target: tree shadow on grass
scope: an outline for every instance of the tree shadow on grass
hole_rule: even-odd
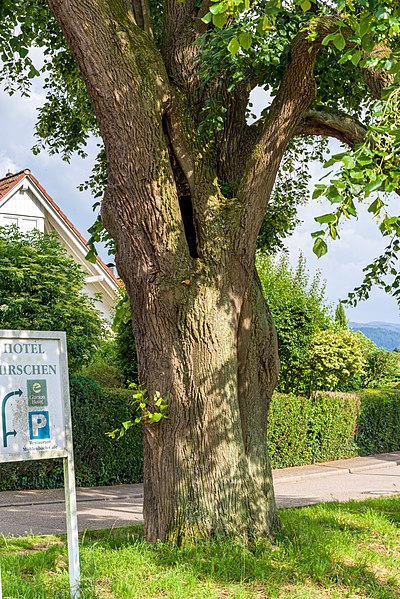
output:
[[[81,535],[82,572],[84,581],[82,599],[97,597],[152,597],[191,598],[200,597],[264,598],[283,597],[369,597],[387,599],[398,599],[400,595],[399,525],[400,519],[400,503],[397,497],[373,499],[364,502],[332,503],[305,508],[281,510],[282,529],[274,541],[262,540],[246,546],[234,541],[216,540],[178,548],[168,543],[148,544],[143,537],[143,528],[139,526],[112,530],[87,531]],[[53,563],[57,566],[66,554],[65,548],[53,543],[39,550],[51,553],[48,558],[36,563],[38,568],[49,569]],[[8,542],[8,549],[0,542],[0,551],[9,555],[27,547],[26,542],[16,539]],[[32,569],[31,558],[29,554],[29,564],[21,558],[12,566],[21,568],[20,573],[26,583]],[[39,598],[47,596],[43,594],[25,595]],[[109,596],[100,590],[107,585]],[[31,573],[42,578],[47,573]],[[52,597],[65,597],[57,591]],[[61,583],[49,588],[60,589]],[[64,589],[66,579],[64,570],[63,577]],[[141,581],[140,589],[134,581]]]

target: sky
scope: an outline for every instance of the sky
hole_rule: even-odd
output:
[[[39,80],[33,83],[31,96],[22,98],[16,94],[10,96],[0,89],[0,176],[29,168],[50,195],[84,236],[88,237],[87,230],[95,219],[92,207],[93,199],[89,192],[79,192],[77,186],[88,178],[98,149],[96,140],[91,141],[88,148],[88,158],[73,157],[70,163],[64,162],[60,156],[51,156],[43,151],[35,157],[30,149],[35,144],[34,129],[37,108],[42,104],[44,96]],[[350,290],[362,282],[362,269],[384,249],[385,241],[381,236],[372,217],[362,210],[359,219],[348,221],[342,231],[340,239],[329,244],[328,254],[319,259],[313,254],[311,233],[317,228],[314,217],[326,212],[319,202],[315,200],[298,210],[303,223],[286,242],[291,263],[295,266],[300,251],[305,257],[311,278],[318,269],[326,281],[327,300],[335,306],[339,299],[344,299]],[[346,308],[347,318],[358,323],[376,321],[400,323],[399,308],[396,301],[381,290],[375,289],[368,300],[360,303],[356,308]],[[262,105],[263,98],[260,91],[253,100],[255,113]],[[313,179],[317,182],[324,172],[313,167]],[[100,251],[100,255],[108,262],[109,258]]]

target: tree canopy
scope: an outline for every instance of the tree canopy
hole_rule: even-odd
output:
[[[348,301],[354,305],[360,299],[366,299],[374,283],[397,296],[400,282],[396,263],[399,249],[400,217],[388,213],[385,195],[398,191],[400,173],[396,159],[399,149],[399,108],[398,104],[400,17],[398,3],[394,0],[323,1],[305,0],[271,0],[261,3],[238,0],[212,0],[199,4],[196,16],[198,50],[193,50],[193,58],[199,65],[200,85],[206,85],[223,74],[228,80],[228,93],[236,93],[244,85],[251,88],[259,86],[267,90],[273,99],[281,86],[283,74],[294,43],[308,52],[313,73],[307,75],[317,83],[315,97],[308,111],[296,125],[293,142],[285,154],[259,237],[259,247],[273,251],[282,247],[282,238],[297,225],[296,208],[308,198],[308,160],[317,158],[328,168],[334,166],[333,176],[327,182],[316,185],[313,198],[324,197],[332,204],[332,212],[315,218],[320,227],[314,234],[314,252],[321,257],[328,249],[326,239],[339,237],[341,220],[357,216],[357,201],[369,202],[368,210],[377,219],[381,233],[389,239],[385,252],[365,268],[365,281],[350,295]],[[67,160],[74,151],[84,155],[85,143],[91,134],[99,135],[99,129],[81,73],[45,0],[29,2],[4,0],[0,9],[2,20],[0,43],[2,66],[0,77],[8,91],[28,94],[33,77],[44,76],[47,98],[38,115],[36,153],[45,147],[50,152],[61,153]],[[205,94],[198,131],[205,144],[212,144],[224,134],[224,123],[227,110],[223,99]],[[143,11],[139,26],[147,32],[161,51],[166,42],[167,2],[151,3],[144,9],[140,9],[131,2],[135,18]],[[98,196],[102,195],[107,179],[105,155],[101,149],[93,175],[86,184]],[[344,151],[325,161],[320,136],[336,138],[346,146]],[[92,228],[92,242],[111,239],[99,221]],[[44,65],[37,66],[29,50],[33,46],[42,47],[44,54]],[[262,116],[252,128],[255,135],[268,118],[271,106],[266,106]],[[246,116],[251,117],[251,104],[246,107]]]
[[[69,366],[71,371],[75,371],[89,362],[102,338],[103,324],[93,300],[83,293],[84,281],[84,273],[60,244],[55,235],[43,235],[37,231],[22,233],[15,226],[0,228],[0,329],[43,330],[61,330],[66,332]]]

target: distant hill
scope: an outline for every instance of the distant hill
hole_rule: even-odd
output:
[[[373,341],[378,347],[383,348],[389,351],[392,351],[396,348],[400,348],[400,324],[375,321],[374,322],[362,323],[349,322],[349,327],[356,331],[360,331],[367,337]]]

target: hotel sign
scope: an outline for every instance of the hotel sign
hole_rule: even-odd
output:
[[[70,427],[68,383],[66,367],[65,334],[46,333],[45,339],[42,332],[16,332],[0,331],[0,462],[57,457],[64,457],[68,455],[67,441],[68,437],[67,426]]]
[[[64,470],[66,513],[71,598],[78,598],[80,578],[77,514],[69,390],[66,339],[65,332],[25,331],[0,330],[0,463],[55,458],[63,458]],[[0,599],[2,595],[0,573]]]

